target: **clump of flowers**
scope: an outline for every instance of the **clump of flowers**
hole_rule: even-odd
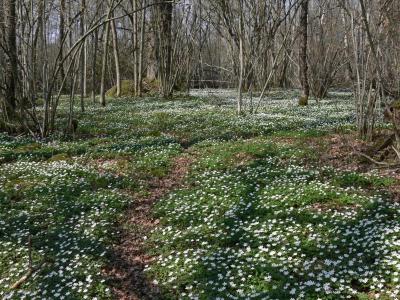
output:
[[[194,91],[190,100],[184,98],[167,101],[156,98],[111,100],[105,108],[88,106],[85,114],[75,113],[80,122],[75,140],[56,134],[43,141],[0,134],[0,299],[89,299],[113,297],[101,274],[101,269],[107,262],[107,254],[115,232],[115,222],[131,199],[130,194],[147,191],[149,180],[167,175],[174,158],[190,147],[198,161],[189,180],[192,188],[173,193],[156,207],[163,224],[151,236],[150,243],[157,243],[159,259],[148,270],[149,274],[175,298],[230,299],[279,299],[351,297],[356,294],[379,295],[396,299],[399,288],[398,206],[383,201],[379,195],[370,195],[362,188],[364,179],[352,176],[343,177],[328,170],[306,170],[294,163],[281,164],[275,157],[305,156],[302,150],[265,142],[273,134],[283,132],[292,136],[323,133],[339,126],[351,126],[355,120],[351,94],[331,93],[332,98],[302,108],[297,106],[297,91],[272,91],[255,114],[237,117],[235,113],[235,91]],[[28,271],[30,260],[33,266],[41,267],[16,290],[10,287]],[[69,101],[60,101],[60,115],[66,115],[70,108]],[[66,120],[57,117],[58,127],[65,126]],[[360,184],[356,186],[341,184],[352,182],[355,177]],[[248,108],[251,99],[243,99]],[[266,157],[254,163],[254,157]],[[239,150],[246,154],[236,156]]]
[[[100,274],[107,250],[107,242],[112,240],[114,220],[121,212],[127,201],[118,191],[119,179],[109,174],[99,175],[95,169],[75,163],[68,163],[64,161],[50,162],[26,162],[22,161],[0,167],[0,296],[4,299],[66,299],[77,298],[84,299],[96,296],[106,297],[110,296],[110,291]],[[11,288],[28,270],[30,264],[41,267],[18,289]]]
[[[157,205],[157,213],[163,225],[152,232],[149,245],[157,245],[157,261],[146,269],[148,274],[155,277],[164,290],[182,299],[315,299],[350,298],[372,295],[396,299],[400,292],[399,276],[400,266],[399,240],[400,236],[400,205],[385,200],[378,194],[371,194],[358,187],[342,187],[334,184],[335,173],[328,178],[325,170],[308,170],[298,165],[283,163],[276,158],[270,157],[251,165],[228,171],[210,168],[194,174],[192,180],[196,186],[171,194]]]

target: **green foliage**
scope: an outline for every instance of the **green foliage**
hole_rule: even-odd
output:
[[[143,82],[142,86],[142,90],[143,94],[150,95],[157,95],[159,91],[160,87],[160,83],[158,80],[154,80],[150,81],[146,79]],[[133,81],[131,80],[122,80],[121,83],[121,92],[120,97],[134,97],[135,95],[135,86]],[[106,92],[106,96],[109,97],[116,97],[117,95],[117,87],[116,85]]]
[[[301,96],[299,99],[299,106],[307,106],[308,104],[309,97],[307,96]]]
[[[134,82],[130,80],[122,80],[121,83],[121,92],[120,97],[131,97],[135,96],[135,91]],[[106,96],[109,97],[116,97],[117,95],[117,87],[116,85],[106,92]]]
[[[393,294],[390,286],[398,282],[398,274],[394,280],[386,274],[392,274],[392,263],[399,262],[385,259],[386,255],[394,256],[399,230],[388,229],[400,226],[400,208],[398,204],[384,201],[380,194],[362,190],[358,183],[365,187],[365,182],[377,183],[376,179],[359,176],[353,186],[347,186],[353,175],[329,170],[307,169],[285,159],[286,153],[273,146],[266,146],[263,150],[260,144],[241,147],[237,144],[221,143],[199,145],[201,157],[188,178],[189,186],[170,194],[156,205],[156,216],[161,219],[161,226],[152,233],[148,246],[158,260],[147,268],[147,274],[157,279],[163,292],[171,298],[179,297],[185,299],[216,299],[231,295],[237,299],[333,299],[333,294],[340,298],[357,295],[353,282],[358,279],[371,290],[388,297]],[[253,156],[240,165],[232,164],[230,158],[236,154],[245,153]],[[373,282],[378,278],[388,285],[384,291]],[[360,290],[360,300],[364,293]]]
[[[106,292],[106,288],[98,271],[104,260],[107,249],[104,241],[111,241],[113,234],[111,230],[115,220],[126,205],[126,199],[115,190],[122,185],[122,180],[110,174],[99,175],[95,169],[81,166],[77,164],[59,160],[51,162],[18,162],[11,166],[6,164],[1,166],[0,186],[2,191],[0,197],[0,272],[2,280],[0,294],[8,293],[14,298],[21,298],[21,291],[12,291],[8,288],[25,273],[29,255],[28,238],[32,235],[32,247],[33,265],[47,262],[36,276],[24,285],[24,290],[39,291],[42,296],[46,294],[56,297],[64,291],[72,298],[80,298],[84,295],[93,296],[97,295],[99,289],[104,291],[104,296],[110,296],[110,291]],[[65,284],[75,282],[70,286]]]
[[[337,184],[343,187],[347,187],[354,186],[365,188],[376,188],[387,187],[397,182],[394,178],[389,178],[378,176],[367,176],[363,175],[353,172],[346,172],[334,178]]]
[[[63,295],[67,299],[113,298],[101,270],[109,261],[116,232],[116,224],[128,204],[134,204],[133,194],[149,195],[151,182],[168,174],[175,158],[185,152],[195,160],[186,181],[187,187],[172,193],[159,202],[154,211],[161,219],[161,224],[149,237],[149,251],[161,256],[147,269],[149,279],[158,281],[168,299],[190,299],[191,295],[204,299],[227,298],[228,292],[239,300],[258,292],[257,300],[267,295],[274,299],[300,298],[299,285],[315,278],[306,269],[328,282],[323,272],[334,271],[332,278],[345,280],[344,284],[330,283],[331,289],[337,291],[338,286],[344,286],[339,295],[348,292],[349,283],[355,277],[372,290],[379,290],[372,278],[385,281],[384,289],[388,292],[396,290],[398,277],[393,271],[398,261],[392,254],[398,249],[394,242],[398,235],[399,207],[386,202],[377,190],[393,183],[391,179],[338,172],[325,168],[306,169],[298,163],[315,155],[304,144],[307,138],[322,136],[341,128],[351,128],[354,120],[353,105],[348,94],[331,94],[333,98],[303,107],[298,107],[296,91],[272,91],[267,102],[260,105],[259,114],[237,117],[232,94],[213,96],[200,93],[190,97],[179,96],[166,100],[148,97],[143,99],[109,99],[107,108],[87,107],[86,113],[79,113],[77,102],[76,116],[79,120],[79,132],[73,137],[54,136],[40,142],[29,138],[0,135],[0,298],[58,299]],[[32,234],[34,266],[44,260],[48,263],[17,291],[11,292],[9,287],[25,273],[29,251],[26,243]],[[340,296],[318,292],[308,285],[304,290],[304,299],[335,299]],[[65,126],[69,106],[68,101],[61,101],[59,127]],[[140,226],[127,227],[122,224],[125,229],[143,231]],[[359,273],[358,267],[369,273]]]

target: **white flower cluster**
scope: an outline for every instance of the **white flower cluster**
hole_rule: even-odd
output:
[[[372,196],[358,186],[338,187],[332,178],[341,174],[322,177],[323,170],[308,171],[296,165],[282,165],[273,158],[265,159],[260,165],[240,168],[236,171],[229,171],[226,149],[227,143],[258,137],[261,144],[272,135],[281,132],[294,136],[328,131],[337,126],[354,126],[354,104],[349,93],[331,93],[331,98],[302,108],[297,105],[298,91],[270,91],[256,113],[236,117],[235,91],[194,91],[191,98],[166,101],[155,98],[111,100],[106,108],[89,107],[79,120],[78,140],[68,141],[56,135],[42,141],[0,134],[0,298],[23,299],[83,299],[108,298],[112,295],[100,275],[116,219],[126,205],[127,197],[120,195],[120,187],[145,190],[147,179],[166,174],[173,158],[182,153],[183,148],[194,146],[195,155],[211,151],[209,157],[203,157],[194,170],[201,173],[205,166],[219,165],[191,179],[193,189],[180,191],[160,203],[158,211],[165,225],[154,232],[149,241],[161,244],[159,261],[149,268],[149,275],[172,293],[172,297],[212,299],[306,299],[351,297],[356,294],[397,299],[399,287],[399,244],[398,205],[384,202],[379,195]],[[11,291],[9,287],[26,273],[30,253],[34,266],[46,262],[18,291]],[[277,150],[288,157],[297,155],[301,150],[281,147]],[[61,101],[60,110],[66,113],[69,109],[69,101]],[[222,147],[218,156],[210,150],[217,144]],[[244,101],[248,113],[251,101],[247,96]],[[65,120],[59,117],[57,126],[65,126]],[[32,235],[32,249],[28,247],[28,237]],[[230,155],[236,151],[233,145]]]
[[[111,229],[116,218],[121,212],[126,200],[111,186],[116,185],[109,174],[99,175],[91,168],[75,163],[68,163],[64,161],[50,162],[34,162],[22,161],[0,166],[0,191],[0,299],[92,299],[94,295],[111,296],[100,274],[107,249],[104,242],[112,237]],[[32,256],[33,266],[42,266],[19,290],[11,290],[11,286],[28,271],[29,254]],[[32,245],[27,244],[31,235]]]
[[[369,195],[358,187],[339,187],[316,171],[309,171],[299,166],[283,164],[272,157],[250,166],[231,171],[212,170],[201,173],[195,179],[196,186],[172,194],[157,205],[158,213],[165,225],[155,230],[150,240],[160,247],[158,261],[147,268],[148,274],[156,277],[160,284],[183,299],[329,299],[333,297],[343,299],[364,295],[384,296],[394,299],[400,296],[399,274],[400,270],[400,204],[387,202],[378,195]]]

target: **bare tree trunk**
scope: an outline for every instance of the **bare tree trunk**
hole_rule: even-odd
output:
[[[242,4],[242,0],[239,0],[240,13],[239,38],[239,73],[238,90],[237,111],[238,115],[242,114],[243,99],[242,95],[243,91],[243,84],[244,62],[244,54],[243,43],[244,33],[243,14],[242,10],[243,6]]]
[[[17,49],[16,26],[16,0],[4,0],[5,12],[5,40],[7,47],[6,57],[5,74],[5,84],[6,116],[9,120],[13,120],[15,117],[17,103],[16,94],[16,85],[18,81],[18,72],[17,65],[18,67]]]
[[[68,7],[68,23],[71,24],[73,23],[72,8],[72,4],[73,3],[69,2]],[[73,45],[73,30],[69,30],[68,39],[68,45],[69,49],[71,49]],[[70,89],[72,89],[73,79],[71,75],[69,78],[69,81],[67,85]],[[69,63],[71,63],[72,62],[70,58]]]
[[[300,66],[299,75],[303,91],[302,92],[303,94],[300,100],[300,105],[307,105],[310,92],[310,89],[308,77],[308,65],[307,61],[308,43],[308,12],[309,0],[303,0],[300,7],[300,37],[301,37],[299,50]]]
[[[350,60],[351,62],[351,52],[349,44],[349,34],[346,28],[347,27],[346,16],[344,12],[342,12],[342,20],[345,32],[344,37],[344,42],[346,61],[346,70],[345,72],[346,80],[350,82],[354,80],[354,76],[352,66]]]
[[[40,54],[41,54],[43,58],[42,65],[42,91],[44,102],[43,118],[42,129],[42,133],[41,133],[43,137],[48,134],[49,126],[49,111],[51,98],[51,94],[49,90],[49,75],[48,70],[49,62],[47,42],[47,30],[46,13],[47,1],[43,0],[42,22],[41,36]]]
[[[94,46],[92,62],[92,99],[94,104],[96,101],[96,88],[97,80],[96,65],[96,61],[98,50],[98,34],[99,30],[97,29],[95,30],[94,41]]]
[[[157,27],[158,22],[157,17],[157,9],[158,8],[154,7],[151,9],[151,13],[150,24],[151,24],[150,31],[148,47],[149,48],[147,52],[148,53],[147,58],[147,71],[146,78],[150,81],[152,81],[156,79],[158,75],[157,59],[158,55],[157,54],[158,50]]]
[[[100,101],[102,106],[106,106],[105,93],[105,80],[107,69],[108,46],[108,41],[109,37],[110,25],[108,21],[105,26],[104,32],[103,35],[103,48],[102,69],[101,74],[100,95]]]
[[[83,45],[81,49],[80,56],[80,89],[81,97],[80,101],[81,107],[81,111],[83,112],[85,111],[84,100],[85,96],[85,92],[86,70],[85,72],[86,66],[86,61],[85,57],[86,55],[86,43],[87,42],[83,41]],[[80,33],[81,37],[84,36],[85,32],[85,20],[86,2],[85,0],[81,0],[80,22]]]
[[[1,22],[0,23],[0,43],[2,43],[4,42],[5,34],[4,21],[3,21]],[[4,8],[5,8],[3,0],[0,0],[0,20],[5,20]],[[1,55],[3,54],[3,51],[0,51]]]
[[[156,79],[158,74],[157,61],[157,44],[155,34],[156,33],[152,32],[149,39],[149,48],[147,60],[147,67],[146,78],[150,81],[152,81]]]
[[[63,56],[64,51],[65,29],[65,10],[66,12],[65,0],[60,0],[60,5],[59,24],[59,42],[60,52],[61,54],[59,59],[60,61],[60,80],[62,81],[65,77],[65,71],[63,61],[64,54]]]
[[[0,44],[4,44],[5,37],[5,33],[4,22],[0,21]],[[4,7],[4,5],[3,0],[0,0],[0,20],[5,20]],[[4,66],[5,66],[5,58],[4,53],[1,49],[0,52],[0,66]],[[2,108],[4,104],[5,106],[4,99],[4,94],[2,90],[0,88],[0,108]],[[4,82],[4,72],[0,72],[0,83],[3,82]],[[0,71],[1,70],[3,69],[0,67]]]
[[[159,56],[160,64],[159,62],[160,69],[161,89],[161,93],[164,98],[168,98],[172,94],[171,79],[171,72],[172,50],[172,22],[173,6],[172,2],[166,0],[158,6],[159,10],[159,23],[160,27],[159,32],[159,41],[160,47]]]
[[[117,89],[116,96],[119,97],[121,96],[121,82],[120,63],[119,53],[118,40],[117,32],[116,27],[114,19],[111,23],[112,36],[113,48],[114,59],[116,76],[116,85]]]
[[[86,98],[88,94],[87,91],[87,83],[88,79],[87,75],[88,71],[88,45],[86,41],[85,40],[84,47],[84,52],[83,50],[84,57],[84,65],[83,80],[84,78],[83,87],[84,97]],[[86,30],[85,28],[84,30]]]
[[[32,29],[32,33],[33,37],[31,49],[31,65],[32,72],[31,70],[32,76],[31,80],[32,92],[31,90],[32,98],[31,100],[34,104],[37,98],[38,88],[37,89],[38,72],[39,67],[38,67],[41,63],[38,56],[38,43],[41,38],[41,31],[43,27],[42,25],[43,19],[43,12],[44,8],[43,5],[43,1],[40,1],[38,6],[37,19],[37,25],[35,30]],[[31,5],[32,12],[31,14],[32,20],[34,17],[34,12],[33,14],[34,4],[32,0]]]
[[[74,133],[73,130],[74,111],[75,93],[77,75],[79,68],[79,61],[75,59],[72,74],[72,82],[70,94],[70,103],[68,119],[68,124],[67,128],[70,133]],[[80,53],[82,53],[82,47],[81,46]]]
[[[146,6],[146,0],[142,0],[141,5],[142,8],[144,8],[142,11],[141,18],[140,38],[139,53],[138,77],[138,87],[137,94],[140,98],[142,96],[143,80],[143,58],[144,50],[145,36],[146,16],[146,10],[144,7]]]
[[[134,13],[132,21],[133,21],[132,26],[132,37],[133,55],[133,59],[134,85],[134,89],[135,95],[137,95],[138,89],[138,18],[136,13]],[[133,11],[137,11],[137,0],[132,0],[132,7]]]
[[[365,113],[361,118],[361,126],[359,126],[359,132],[361,137],[368,140],[372,140],[375,129],[376,120],[378,107],[381,107],[377,100],[381,100],[381,92],[383,95],[384,91],[382,76],[381,63],[378,56],[377,46],[374,41],[372,34],[367,12],[364,0],[359,0],[362,20],[364,26],[364,30],[366,34],[370,52],[372,53],[372,57],[375,63],[376,70],[373,71],[372,78],[367,78],[371,75],[367,72],[364,72],[363,76],[364,83],[369,79],[371,84],[364,84],[361,90],[363,91],[358,94],[359,102],[363,107],[360,109]],[[376,87],[372,84],[376,79],[377,81]],[[357,84],[360,85],[360,76]],[[368,70],[368,65],[365,69]]]

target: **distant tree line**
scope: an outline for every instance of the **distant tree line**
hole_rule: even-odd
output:
[[[308,105],[310,95],[318,100],[327,96],[331,87],[349,88],[354,91],[359,133],[364,138],[371,138],[377,120],[381,117],[382,107],[392,99],[399,97],[400,85],[400,26],[400,2],[395,0],[185,0],[178,1],[159,0],[0,0],[0,129],[13,133],[23,131],[43,138],[54,131],[61,97],[69,97],[70,105],[68,128],[73,125],[75,101],[79,101],[82,112],[90,104],[106,105],[106,90],[116,86],[116,96],[120,96],[124,78],[131,80],[135,96],[142,97],[147,83],[152,82],[162,97],[170,97],[175,89],[188,92],[192,87],[234,87],[238,89],[237,108],[239,115],[246,110],[243,100],[243,92],[258,92],[259,98],[249,110],[255,112],[269,88],[301,88],[300,105]]]

